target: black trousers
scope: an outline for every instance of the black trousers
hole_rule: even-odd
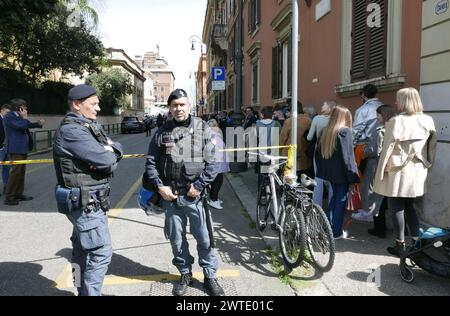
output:
[[[211,185],[210,197],[213,202],[218,201],[219,197],[219,193],[221,188],[223,184],[224,179],[224,175],[223,174],[219,174]]]
[[[388,204],[386,196],[383,200],[381,207],[380,205],[379,215],[376,217],[374,217],[374,230],[377,232],[386,232],[386,211],[388,207]]]
[[[405,241],[406,220],[407,220],[411,237],[419,237],[420,233],[420,225],[418,216],[414,205],[415,199],[413,198],[388,198],[388,205],[389,209],[392,213],[394,228],[395,237],[400,241]]]

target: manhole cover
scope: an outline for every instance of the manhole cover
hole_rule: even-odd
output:
[[[152,283],[150,290],[150,296],[173,296],[173,290],[175,285],[178,281],[164,281],[162,282],[158,282]],[[209,296],[204,289],[203,283],[197,280],[194,280],[192,287],[189,287],[187,292],[185,296]],[[230,280],[219,279],[219,283],[223,288],[225,292],[225,296],[238,296],[236,288],[234,282]]]

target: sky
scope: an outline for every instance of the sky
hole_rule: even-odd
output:
[[[100,23],[98,32],[105,47],[111,47],[124,50],[132,59],[136,55],[141,55],[149,51],[156,51],[159,44],[161,55],[167,58],[169,65],[175,73],[176,80],[175,84],[176,88],[184,88],[192,97],[195,90],[194,73],[197,69],[198,63],[201,53],[200,44],[196,44],[196,51],[191,50],[190,36],[195,35],[202,37],[203,27],[206,10],[207,0],[92,0],[92,6],[99,12]]]

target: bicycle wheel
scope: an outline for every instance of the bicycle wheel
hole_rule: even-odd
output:
[[[335,244],[331,227],[328,219],[321,207],[312,203],[311,208],[306,217],[306,237],[311,258],[317,269],[323,272],[328,272],[333,268],[335,257]]]
[[[257,226],[258,230],[262,232],[266,229],[267,225],[267,222],[271,213],[270,211],[272,195],[266,191],[266,185],[267,185],[265,181],[264,180],[260,186],[258,193],[257,205],[256,216]]]
[[[305,228],[305,220],[302,212],[297,212],[296,208],[292,205],[288,205],[281,215],[280,225],[282,229],[279,231],[279,236],[281,252],[286,265],[287,266],[292,269],[296,268],[303,262],[306,247]]]

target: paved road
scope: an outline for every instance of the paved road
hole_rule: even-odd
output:
[[[56,179],[52,165],[34,165],[28,167],[26,182],[26,194],[36,197],[32,202],[21,203],[17,208],[3,205],[3,196],[0,201],[0,295],[75,295],[75,290],[71,284],[70,266],[67,261],[71,254],[70,243],[71,225],[65,217],[57,213],[53,193]],[[113,239],[114,256],[105,282],[104,293],[112,295],[134,295],[138,296],[159,295],[171,295],[172,281],[177,278],[177,271],[171,264],[170,244],[165,240],[162,230],[164,220],[160,217],[148,217],[137,208],[137,193],[144,168],[144,161],[139,159],[130,159],[122,162],[113,179],[111,200],[113,209],[110,213],[110,227]],[[281,283],[271,270],[268,257],[262,251],[266,246],[244,215],[244,209],[226,180],[220,197],[225,201],[225,211],[213,211],[218,252],[223,263],[219,275],[228,295],[290,296],[296,294],[291,288]],[[127,154],[138,154],[147,152],[149,140],[143,134],[135,135],[117,136],[117,140],[123,144]],[[196,288],[189,293],[192,295],[205,295],[199,282],[196,282]],[[202,281],[201,268],[196,264],[194,271],[197,278]],[[191,252],[196,255],[195,242],[190,234]],[[50,158],[49,154],[32,158]]]

